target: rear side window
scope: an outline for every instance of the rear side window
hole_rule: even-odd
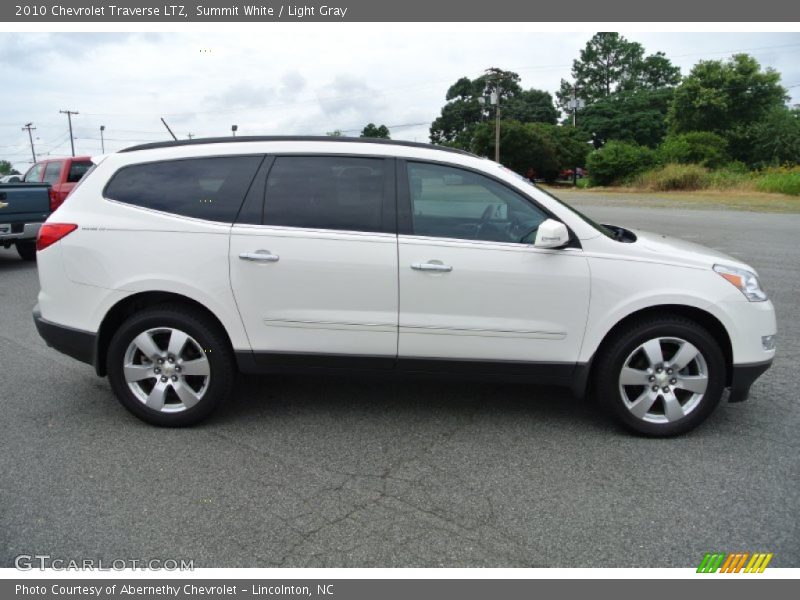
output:
[[[264,215],[264,224],[272,225],[307,228],[375,232],[383,231],[383,208],[386,189],[386,161],[382,159],[335,156],[311,157],[277,157],[268,177]]]
[[[44,183],[55,184],[60,182],[60,176],[64,163],[63,161],[53,161],[47,163],[45,169],[43,180]]]
[[[113,177],[107,186],[104,194],[107,198],[142,207],[194,218],[227,223],[233,222],[251,183],[264,156],[232,156],[224,157],[186,159],[139,164],[121,168]]]
[[[76,183],[81,180],[81,179],[92,166],[92,163],[88,161],[82,161],[78,162],[72,162],[67,177],[67,183]]]
[[[24,177],[24,182],[40,182],[43,169],[44,169],[44,162],[36,164],[28,170]]]

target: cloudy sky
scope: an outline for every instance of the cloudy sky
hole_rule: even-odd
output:
[[[167,135],[158,117],[164,117],[179,137],[229,135],[231,124],[237,124],[241,135],[274,134],[322,135],[337,128],[355,136],[367,122],[388,124],[395,139],[427,141],[429,123],[438,115],[448,86],[461,76],[477,77],[486,67],[495,66],[519,72],[524,86],[554,91],[591,33],[477,32],[386,31],[378,24],[367,24],[361,31],[292,27],[212,33],[0,33],[0,76],[2,80],[0,127],[0,159],[10,160],[22,172],[30,159],[29,143],[20,126],[32,121],[37,155],[66,155],[70,152],[67,120],[61,109],[80,111],[73,119],[77,154],[100,154],[100,126],[105,124],[106,152],[141,142],[163,140]],[[794,104],[800,101],[800,35],[796,33],[621,33],[643,44],[648,53],[662,50],[686,73],[698,60],[722,58],[743,50],[780,72]]]

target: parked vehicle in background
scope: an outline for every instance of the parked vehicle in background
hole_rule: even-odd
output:
[[[85,173],[92,167],[91,157],[87,156],[80,157],[58,158],[47,159],[36,163],[25,173],[23,181],[27,183],[46,183],[50,185],[50,210],[53,211],[60,206]]]
[[[8,175],[0,177],[0,184],[22,182],[22,175],[16,174]]]
[[[41,225],[50,213],[58,208],[93,164],[89,156],[83,157],[59,158],[47,159],[36,163],[22,176],[11,176],[22,180],[14,183],[0,183],[0,246],[7,248],[14,244],[22,260],[32,261],[36,259],[36,239]]]
[[[667,436],[689,431],[707,418],[730,388],[729,401],[744,401],[751,385],[770,365],[775,354],[776,315],[751,266],[721,252],[662,235],[597,224],[501,165],[461,151],[419,143],[332,138],[222,138],[149,144],[108,155],[42,228],[37,244],[41,290],[33,316],[41,336],[55,349],[93,365],[128,410],[149,423],[170,426],[190,425],[206,417],[231,394],[236,373],[297,369],[446,373],[459,378],[480,376],[571,387],[576,394],[594,393],[626,427],[648,435]]]
[[[50,213],[50,185],[43,183],[13,183],[0,185],[0,246],[7,248],[14,244],[22,260],[33,261],[36,257],[36,238],[41,225]]]

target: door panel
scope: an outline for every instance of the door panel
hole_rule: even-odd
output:
[[[549,216],[544,209],[499,181],[478,172],[449,165],[411,161],[401,163],[399,195],[400,234],[399,239],[400,306],[398,354],[400,358],[460,359],[474,361],[576,362],[585,327],[589,301],[589,266],[579,247],[554,250],[535,249],[530,243],[539,224]]]
[[[232,227],[230,246],[231,285],[257,361],[273,364],[282,362],[302,365],[303,355],[336,355],[382,357],[392,360],[376,362],[381,366],[392,367],[397,353],[398,285],[397,241],[395,230],[394,161],[381,158],[334,156],[277,156],[267,176],[262,225],[238,224]]]
[[[296,229],[236,225],[232,230],[230,253],[231,281],[239,309],[254,352],[339,354],[396,356],[398,300],[396,236],[388,234],[326,232]],[[273,262],[244,260],[239,254],[268,251],[279,258]]]
[[[585,327],[589,298],[589,272],[587,260],[576,250],[545,251],[522,245],[497,244],[399,236],[400,284],[399,356],[487,360],[545,362],[576,362]],[[432,263],[450,267],[451,271],[422,271],[411,267],[418,263]]]

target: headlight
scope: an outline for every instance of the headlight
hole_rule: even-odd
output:
[[[718,264],[713,266],[713,270],[723,277],[743,293],[746,298],[750,301],[763,301],[767,300],[767,294],[760,288],[760,283],[755,273],[742,269]]]

